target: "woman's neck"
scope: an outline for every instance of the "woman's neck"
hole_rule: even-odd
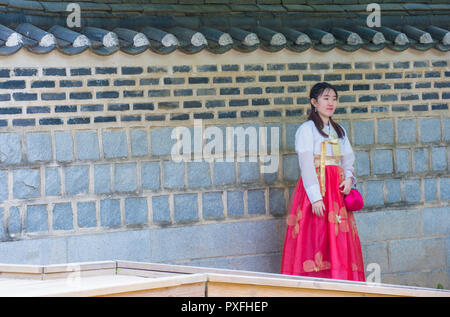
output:
[[[329,122],[329,117],[324,117],[319,115],[324,125],[324,126],[328,126],[330,121]]]

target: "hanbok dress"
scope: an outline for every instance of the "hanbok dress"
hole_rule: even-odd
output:
[[[322,129],[329,137],[323,137],[319,132],[312,121],[308,120],[297,129],[295,136],[295,149],[298,155],[301,174],[291,198],[288,209],[286,233],[282,256],[281,273],[284,274],[359,281],[365,281],[364,267],[360,241],[353,212],[347,211],[344,204],[344,197],[339,186],[347,177],[352,178],[352,186],[356,183],[353,166],[355,157],[346,132],[344,138],[337,138],[337,133],[330,124]],[[324,216],[318,216],[312,213],[311,203],[322,199],[325,206]]]

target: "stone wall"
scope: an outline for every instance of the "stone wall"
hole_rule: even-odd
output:
[[[248,54],[232,51],[219,56],[204,52],[192,55],[176,52],[165,56],[148,53],[133,56],[117,53],[108,57],[99,57],[88,52],[75,56],[65,56],[57,52],[44,55],[33,55],[23,50],[4,59],[0,73],[0,211],[2,218],[0,229],[0,263],[53,263],[115,259],[189,264],[273,272],[278,272],[284,235],[284,217],[289,196],[300,173],[294,148],[294,132],[306,120],[309,88],[318,81],[329,81],[338,87],[339,99],[335,119],[346,127],[356,155],[356,174],[367,206],[356,216],[366,262],[380,264],[382,281],[434,287],[439,283],[449,288],[450,209],[449,143],[450,139],[448,54],[432,50],[425,52],[412,51],[346,52],[336,49],[329,52],[288,52],[269,53],[259,50]],[[262,156],[250,142],[242,152],[233,147],[233,160],[221,162],[218,154],[210,160],[176,162],[170,154],[176,141],[171,136],[176,127],[185,127],[195,134],[195,120],[201,120],[202,128],[217,127],[226,145],[227,127],[268,131],[267,147],[278,131],[279,153],[279,166],[273,173],[262,173]],[[197,150],[194,140],[187,152],[194,157]]]

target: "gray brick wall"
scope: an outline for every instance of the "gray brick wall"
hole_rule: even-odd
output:
[[[449,270],[447,265],[448,261],[448,251],[449,232],[448,207],[431,207],[427,208],[414,208],[390,210],[385,210],[373,213],[358,213],[356,219],[360,237],[363,242],[363,256],[366,264],[371,263],[378,263],[381,268],[381,280],[386,283],[405,284],[419,286],[437,287],[438,284],[448,285]]]
[[[439,281],[448,287],[449,275],[449,213],[450,187],[449,162],[450,123],[447,91],[449,74],[447,60],[413,60],[402,63],[384,62],[319,62],[303,63],[262,61],[197,65],[188,58],[176,65],[125,65],[102,67],[85,65],[53,69],[43,66],[11,68],[0,82],[0,90],[10,97],[0,102],[0,250],[2,261],[28,263],[50,263],[108,258],[183,263],[278,272],[283,238],[286,207],[300,172],[294,148],[294,135],[298,126],[305,121],[309,107],[308,92],[316,80],[329,80],[339,88],[339,105],[335,117],[347,130],[356,155],[356,174],[366,205],[357,217],[366,263],[380,263],[385,281],[433,286]],[[272,173],[262,173],[260,157],[249,155],[248,150],[258,150],[258,145],[246,143],[241,150],[235,141],[236,156],[245,160],[222,161],[216,156],[209,160],[174,162],[171,157],[173,129],[183,126],[194,135],[194,119],[202,119],[205,127],[216,127],[223,135],[222,143],[226,144],[227,128],[269,128],[267,146],[271,148],[272,133],[279,131],[279,166]],[[192,138],[192,149],[183,149],[186,154],[198,154]]]

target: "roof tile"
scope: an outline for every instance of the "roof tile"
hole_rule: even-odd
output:
[[[369,51],[380,50],[387,46],[398,51],[410,48],[426,50],[432,47],[442,51],[450,50],[450,38],[449,25],[450,5],[444,0],[419,2],[415,0],[405,3],[386,2],[381,4],[383,28],[367,28],[364,23],[369,13],[366,4],[355,0],[159,0],[115,0],[79,1],[83,16],[83,26],[74,31],[61,24],[69,13],[66,9],[70,1],[0,0],[0,12],[2,16],[3,30],[10,29],[9,33],[0,39],[0,55],[12,54],[23,46],[35,53],[43,53],[56,49],[66,54],[77,54],[89,48],[97,54],[108,55],[120,50],[130,54],[139,54],[148,49],[164,55],[178,49],[188,53],[195,53],[205,48],[217,54],[233,48],[247,53],[258,48],[274,52],[284,48],[299,52],[311,47],[322,52],[338,47],[344,50],[351,51],[363,48]],[[19,41],[12,46],[12,40],[8,40],[8,34],[14,34],[18,25],[28,21],[28,28],[44,32],[36,38],[23,37],[23,44]],[[56,36],[56,45],[47,45],[47,29]],[[96,33],[108,34],[113,39],[118,36],[118,40],[111,44]],[[97,28],[95,32],[86,32],[86,25]],[[84,32],[89,39],[80,38]],[[117,34],[110,31],[117,27]],[[198,41],[199,45],[192,44],[193,40]],[[171,30],[177,34],[166,33]]]

